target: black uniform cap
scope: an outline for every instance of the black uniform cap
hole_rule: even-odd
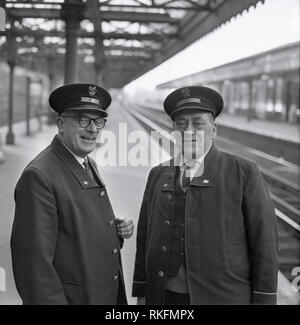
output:
[[[211,112],[215,118],[222,112],[223,106],[223,99],[221,95],[216,91],[210,88],[201,86],[190,86],[186,87],[180,88],[174,91],[167,96],[164,102],[164,108],[167,113],[173,120],[176,113],[181,112],[185,110],[195,110]]]
[[[111,97],[109,93],[103,88],[93,84],[79,83],[75,83],[62,86],[54,90],[51,94],[49,98],[49,103],[53,110],[57,112],[59,115],[66,111],[78,111],[83,112],[98,113],[106,118],[108,114],[107,114],[106,110],[111,103]]]

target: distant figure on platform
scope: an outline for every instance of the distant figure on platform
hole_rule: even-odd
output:
[[[114,215],[105,186],[100,176],[95,163],[88,155],[95,149],[97,135],[105,125],[107,114],[106,110],[111,102],[111,97],[106,90],[95,85],[85,84],[69,84],[56,89],[50,96],[49,103],[58,114],[57,122],[58,132],[51,144],[29,163],[22,174],[16,186],[15,193],[16,208],[11,238],[12,262],[16,286],[24,304],[127,304],[126,298],[120,252],[124,238],[129,238],[134,230],[132,220],[117,219]]]
[[[264,181],[255,163],[231,154],[219,151],[213,142],[216,136],[215,118],[222,112],[223,100],[220,94],[207,87],[193,86],[175,90],[165,99],[164,106],[166,112],[173,120],[175,129],[182,138],[180,154],[172,159],[168,166],[164,163],[152,169],[149,175],[142,203],[137,230],[137,245],[132,296],[138,297],[138,304],[276,304],[278,262],[277,229],[274,208]]]

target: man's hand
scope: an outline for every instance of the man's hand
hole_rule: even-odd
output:
[[[146,303],[145,298],[146,297],[138,297],[137,300],[137,305],[145,305],[145,301]]]
[[[134,228],[133,221],[130,219],[124,219],[116,218],[116,224],[118,235],[122,237],[123,238],[127,239],[131,237],[133,233]]]

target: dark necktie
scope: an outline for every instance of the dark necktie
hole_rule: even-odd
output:
[[[87,158],[86,157],[83,163],[83,165],[88,175],[93,179],[94,179],[92,171],[89,163]]]
[[[190,175],[190,171],[191,167],[189,166],[185,166],[185,167],[182,177],[182,186],[184,189],[188,187],[190,184],[190,179],[191,181]]]

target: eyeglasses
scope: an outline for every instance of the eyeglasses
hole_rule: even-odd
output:
[[[97,129],[98,130],[102,129],[105,125],[107,120],[101,117],[96,118],[92,118],[80,116],[78,117],[70,115],[64,115],[61,117],[68,117],[72,118],[77,119],[80,126],[80,127],[85,128],[86,128],[90,125],[91,121],[93,121]]]
[[[179,130],[186,130],[188,126],[188,121],[183,120],[179,120],[174,122],[175,128]],[[192,121],[192,127],[196,130],[201,130],[207,127],[207,123],[204,121],[199,121],[195,120],[197,121]]]

